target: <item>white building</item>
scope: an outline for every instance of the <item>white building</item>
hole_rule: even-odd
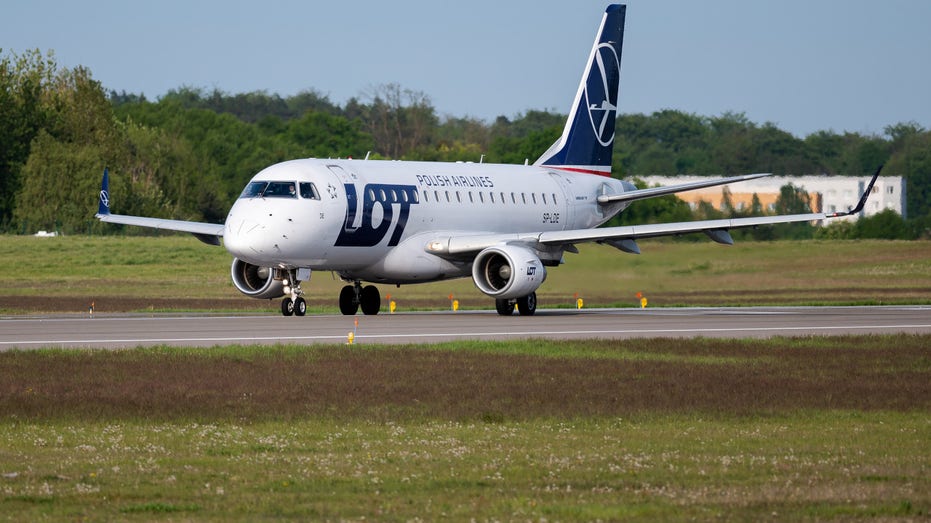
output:
[[[754,193],[765,209],[772,211],[780,192],[780,188],[788,184],[804,189],[809,194],[813,212],[828,213],[846,211],[855,207],[869,182],[870,177],[809,175],[805,176],[780,176],[766,177],[728,185],[731,202],[739,210],[750,207]],[[860,216],[871,216],[887,209],[892,209],[904,218],[906,214],[906,180],[900,176],[879,176],[873,188],[873,192],[861,214],[840,218],[854,222]],[[723,187],[710,188],[678,193],[679,198],[689,203],[694,209],[700,200],[710,203],[719,210],[723,199]],[[699,181],[709,178],[698,176],[638,176],[650,186],[663,186]]]

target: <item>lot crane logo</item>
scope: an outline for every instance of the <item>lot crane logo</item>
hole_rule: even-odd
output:
[[[107,190],[101,190],[99,195],[101,204],[106,208],[109,209],[109,195]]]
[[[612,42],[606,42],[599,45],[596,50],[594,67],[590,68],[589,75],[585,85],[585,93],[586,105],[594,133],[600,145],[606,147],[612,144],[615,136],[613,123],[616,117],[620,60]]]

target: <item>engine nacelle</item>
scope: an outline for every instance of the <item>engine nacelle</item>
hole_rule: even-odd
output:
[[[546,277],[546,270],[538,256],[528,248],[512,245],[501,245],[487,248],[480,252],[473,263],[472,272],[474,282],[478,289],[487,295],[498,299],[511,299],[520,298],[531,294],[543,283]]]
[[[283,280],[275,280],[275,271],[271,268],[255,266],[234,257],[231,268],[231,275],[233,283],[240,292],[252,298],[263,299],[274,299],[285,295]]]

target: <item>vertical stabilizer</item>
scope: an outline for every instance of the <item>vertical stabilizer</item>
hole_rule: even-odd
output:
[[[549,166],[571,171],[610,176],[619,90],[619,76],[626,9],[626,5],[610,5],[606,10],[564,130],[561,136],[534,164],[544,166]]]

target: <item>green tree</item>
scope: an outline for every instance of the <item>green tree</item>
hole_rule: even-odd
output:
[[[0,49],[0,91],[0,165],[0,230],[10,229],[12,223],[15,205],[15,196],[21,188],[21,171],[29,156],[30,145],[42,129],[46,127],[55,115],[46,96],[57,70],[57,66],[51,53],[45,57],[37,50],[18,55],[13,53],[6,54]]]
[[[861,217],[855,222],[854,229],[854,237],[861,239],[913,239],[905,222],[899,214],[889,208],[869,217]]]

